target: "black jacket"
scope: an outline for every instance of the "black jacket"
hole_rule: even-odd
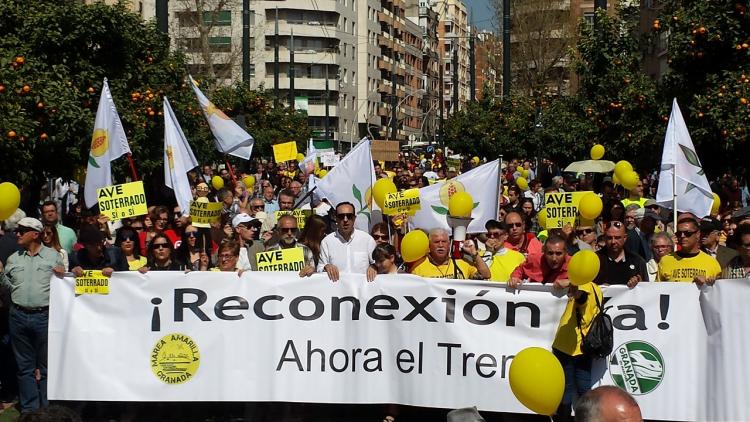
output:
[[[105,246],[102,259],[96,262],[91,260],[85,248],[79,250],[70,255],[70,269],[74,268],[78,266],[85,270],[100,270],[107,267],[111,267],[115,271],[129,271],[129,266],[126,259],[119,248],[115,246]]]

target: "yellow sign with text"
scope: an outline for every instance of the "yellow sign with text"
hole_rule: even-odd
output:
[[[582,197],[591,192],[589,191],[581,192],[549,193],[545,193],[545,207],[539,211],[546,213],[546,229],[562,228],[569,224],[574,227],[578,224],[579,215],[578,214],[578,205]]]
[[[94,294],[109,295],[109,277],[104,276],[101,270],[84,270],[82,276],[75,278],[75,295]]]
[[[304,267],[304,254],[302,248],[297,247],[256,253],[256,258],[258,271],[289,271],[300,272]]]
[[[278,163],[289,161],[296,160],[298,154],[296,142],[293,141],[280,144],[273,145],[274,159]]]
[[[302,210],[296,209],[292,211],[275,211],[274,215],[277,222],[279,221],[279,217],[283,215],[290,215],[294,216],[297,220],[298,229],[302,230],[305,226],[305,222],[308,217],[312,214],[312,210]]]
[[[414,188],[387,194],[384,204],[383,214],[388,215],[392,215],[401,214],[414,215],[417,211],[421,209],[420,196],[419,188]]]
[[[142,181],[128,183],[115,185],[97,189],[98,206],[101,214],[106,215],[111,221],[143,215],[148,214],[148,209]]]
[[[193,223],[206,224],[210,224],[219,221],[222,208],[222,202],[203,202],[191,201],[190,208],[190,216]]]

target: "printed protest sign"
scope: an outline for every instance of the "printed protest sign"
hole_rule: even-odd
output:
[[[304,254],[302,248],[298,247],[283,249],[256,253],[256,258],[258,271],[292,271],[299,272],[304,266]]]
[[[222,203],[218,202],[204,202],[192,201],[190,207],[190,216],[193,223],[206,224],[210,224],[218,221],[221,215]]]
[[[109,277],[104,276],[101,270],[84,270],[82,276],[75,278],[75,295],[90,294],[94,294],[109,295]]]
[[[101,214],[105,215],[111,220],[118,220],[124,218],[128,218],[148,214],[148,209],[142,181],[109,186],[97,189],[98,206]]]
[[[417,211],[421,209],[420,200],[420,193],[418,188],[414,188],[392,193],[388,193],[384,202],[384,206],[383,213],[386,215],[405,214],[410,215],[414,215]]]
[[[581,192],[549,193],[545,193],[545,207],[540,212],[546,212],[546,229],[562,228],[568,224],[572,226],[576,226],[578,217],[578,205],[582,197],[589,193],[589,191]]]

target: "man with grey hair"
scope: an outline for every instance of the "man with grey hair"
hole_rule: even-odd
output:
[[[489,279],[491,275],[490,271],[483,259],[477,259],[478,253],[476,246],[473,240],[468,240],[464,241],[462,249],[463,254],[471,258],[475,265],[473,265],[464,259],[456,259],[451,257],[450,250],[451,243],[449,234],[447,230],[441,228],[437,228],[430,231],[429,236],[429,253],[422,261],[418,263],[412,268],[411,273],[420,276],[430,278],[471,279]]]
[[[588,392],[578,399],[575,406],[575,422],[639,422],[643,420],[638,403],[631,395],[618,387],[605,385],[598,387]]]
[[[658,270],[658,266],[660,259],[674,251],[674,243],[671,237],[666,232],[660,232],[655,234],[651,239],[650,246],[652,254],[652,257],[646,264],[647,271],[649,275],[649,281],[656,281]]]

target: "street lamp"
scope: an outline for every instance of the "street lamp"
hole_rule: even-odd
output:
[[[386,130],[390,127],[393,120],[393,116],[397,113],[398,108],[408,99],[416,95],[422,96],[427,92],[421,88],[416,91],[410,94],[406,95],[403,99],[399,101],[393,109],[387,125]],[[393,140],[396,140],[396,135],[395,130],[392,130],[391,136]]]

